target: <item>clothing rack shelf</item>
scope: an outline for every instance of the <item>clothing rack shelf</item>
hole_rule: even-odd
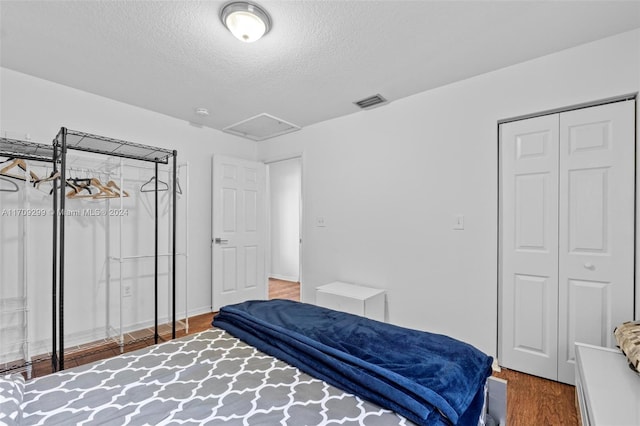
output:
[[[124,158],[157,163],[168,164],[169,158],[173,156],[174,151],[111,138],[68,129],[65,129],[66,148],[71,149]],[[58,138],[61,138],[59,133]]]
[[[60,165],[60,188],[54,182],[54,211],[61,212],[54,220],[53,235],[58,244],[54,246],[54,258],[58,260],[54,264],[53,273],[54,291],[53,300],[57,300],[58,305],[52,314],[52,322],[58,326],[58,342],[56,346],[54,331],[54,343],[52,353],[52,364],[60,370],[64,370],[64,344],[65,238],[65,189],[68,150],[76,150],[96,154],[154,163],[155,179],[154,191],[155,250],[153,255],[154,261],[154,339],[157,344],[159,338],[158,325],[158,260],[160,256],[158,240],[158,165],[171,163],[172,187],[172,213],[171,234],[172,249],[170,255],[172,264],[170,285],[172,294],[172,338],[176,338],[176,250],[177,162],[177,151],[150,146],[69,129],[62,127],[54,140],[53,146],[54,172],[58,171],[56,166]]]
[[[52,145],[47,145],[30,141],[26,141],[2,137],[0,140],[0,156],[5,157],[47,162],[52,162],[54,153]]]

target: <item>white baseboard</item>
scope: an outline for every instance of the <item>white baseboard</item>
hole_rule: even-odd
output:
[[[212,313],[211,306],[206,306],[198,308],[189,310],[189,316],[191,317],[199,315],[208,313]]]

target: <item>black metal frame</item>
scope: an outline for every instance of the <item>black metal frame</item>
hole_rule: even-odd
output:
[[[5,157],[47,162],[53,162],[54,154],[52,146],[34,142],[8,138],[0,137],[0,156]]]
[[[64,370],[64,289],[65,267],[65,202],[66,160],[68,149],[155,163],[155,210],[154,214],[155,228],[154,301],[154,341],[157,345],[159,336],[158,331],[158,164],[169,164],[169,158],[173,157],[172,169],[173,175],[173,201],[172,234],[173,239],[171,284],[172,288],[172,338],[176,338],[176,253],[177,151],[164,149],[72,130],[62,127],[53,142],[53,154],[54,172],[58,171],[56,165],[60,163],[60,184],[59,192],[54,180],[54,211],[58,213],[54,217],[53,308],[52,312],[53,338],[52,363],[55,369]],[[56,335],[55,326],[57,322],[58,343],[56,346]],[[55,309],[56,297],[58,303],[57,319]],[[56,296],[56,286],[59,291]]]

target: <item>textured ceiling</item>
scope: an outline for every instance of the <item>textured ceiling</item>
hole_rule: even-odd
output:
[[[15,70],[219,130],[264,112],[301,127],[360,111],[352,102],[378,93],[392,101],[429,89],[591,41],[640,27],[640,1],[346,1],[258,1],[272,16],[273,28],[263,39],[249,45],[236,40],[222,25],[217,17],[223,1],[0,1],[0,66]],[[206,118],[194,114],[197,107],[207,108],[211,114]]]

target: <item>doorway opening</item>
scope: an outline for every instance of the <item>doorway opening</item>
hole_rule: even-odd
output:
[[[296,157],[267,163],[268,200],[269,252],[267,263],[269,282],[269,299],[281,298],[301,301],[301,241],[302,217],[301,213],[302,203],[302,162],[300,157]]]

